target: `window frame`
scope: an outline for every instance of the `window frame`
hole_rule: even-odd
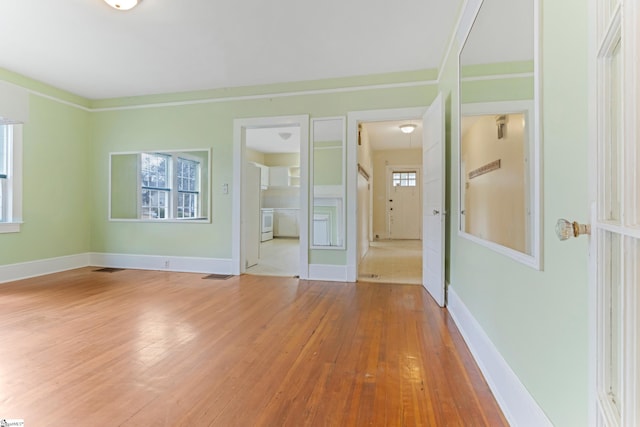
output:
[[[7,164],[6,177],[0,178],[0,190],[2,199],[2,203],[0,217],[0,233],[11,233],[20,232],[22,221],[22,145],[23,133],[22,124],[6,121],[0,121],[0,126],[5,127],[7,134],[5,151]]]
[[[184,152],[153,152],[145,151],[138,154],[138,184],[137,188],[138,194],[138,220],[155,222],[174,221],[201,221],[206,219],[202,213],[202,160],[194,156],[190,156]],[[167,187],[155,187],[143,185],[142,178],[142,155],[154,155],[166,157],[168,162],[167,181]],[[142,213],[144,208],[142,194],[145,189],[155,191],[167,192],[167,203],[165,207],[165,217],[151,218],[147,217],[143,217]],[[197,164],[197,169],[195,183],[196,191],[179,190],[178,179],[178,164],[180,160],[191,162]],[[178,216],[179,204],[179,196],[182,194],[188,194],[195,195],[196,201],[196,212],[194,216],[186,217],[182,217]]]

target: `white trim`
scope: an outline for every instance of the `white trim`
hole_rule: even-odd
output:
[[[31,261],[0,266],[0,283],[2,283],[30,278],[88,266],[89,264],[89,253],[80,254],[51,258]]]
[[[41,92],[29,89],[26,89],[28,93],[37,96],[65,105],[75,108],[79,109],[86,112],[90,112],[95,111],[90,108],[81,105],[73,102],[64,100],[57,97],[45,94]]]
[[[439,77],[438,80],[425,80],[397,83],[380,84],[312,90],[296,91],[277,93],[269,93],[258,95],[244,95],[232,97],[213,98],[209,98],[194,100],[139,104],[127,106],[109,107],[94,108],[88,107],[50,95],[23,87],[28,93],[37,96],[87,112],[97,112],[127,110],[149,108],[154,108],[189,105],[239,101],[311,95],[318,95],[334,93],[354,92],[370,90],[390,89],[439,85]],[[199,92],[205,92],[208,90],[203,90]]]
[[[537,270],[543,270],[542,250],[543,246],[542,214],[542,143],[538,126],[539,121],[538,117],[537,102],[529,100],[521,100],[517,101],[507,101],[460,104],[460,120],[458,144],[458,166],[459,170],[462,163],[462,136],[460,132],[463,117],[470,115],[480,115],[502,113],[524,113],[529,119],[527,146],[530,169],[528,177],[529,186],[528,190],[528,202],[531,209],[530,229],[527,234],[530,244],[531,254],[523,253],[493,242],[472,235],[463,230],[462,226],[465,221],[461,210],[457,211],[458,221],[458,236],[465,238],[479,244]],[[458,200],[458,206],[465,205],[462,201],[462,181],[459,181],[457,190]]]
[[[527,78],[535,76],[533,72],[525,72],[521,73],[505,74],[482,76],[472,77],[466,77],[460,78],[461,83],[462,82],[486,81],[495,80],[500,80],[520,78]]]
[[[245,164],[245,139],[246,129],[279,126],[300,126],[300,216],[299,221],[300,241],[300,268],[299,275],[300,279],[308,279],[309,243],[309,115],[297,115],[295,116],[285,116],[239,119],[233,119],[233,181],[232,196],[232,259],[233,265],[232,274],[240,274],[245,268],[243,264],[244,254],[242,226],[242,181]]]
[[[410,108],[388,109],[347,112],[347,177],[346,181],[347,187],[346,200],[347,214],[346,218],[347,222],[347,281],[354,282],[357,280],[357,267],[358,263],[357,244],[357,177],[358,173],[357,164],[358,160],[357,149],[357,145],[358,124],[362,122],[373,121],[408,120],[421,120],[428,107],[414,107]]]
[[[457,42],[460,50],[461,44],[466,38],[475,19],[478,10],[483,0],[465,0],[465,1],[461,8],[461,12],[458,16],[457,24],[453,27],[455,30],[450,38],[448,47],[440,65],[437,80],[439,83],[442,79],[442,74],[445,67],[444,66],[448,60],[453,50],[454,42]]]
[[[493,393],[506,418],[510,425],[522,427],[535,427],[552,426],[551,422],[508,364],[477,321],[451,286],[448,286],[448,310]]]
[[[231,259],[222,259],[198,257],[165,256],[159,255],[120,254],[108,253],[96,253],[94,252],[89,254],[90,265],[104,267],[125,268],[147,270],[182,272],[207,273],[212,274],[233,274],[233,267]]]
[[[346,282],[348,277],[348,270],[347,266],[343,265],[309,264],[309,272],[308,279],[311,280],[333,281],[342,282]]]

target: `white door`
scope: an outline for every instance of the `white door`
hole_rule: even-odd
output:
[[[423,285],[440,306],[445,306],[444,254],[445,244],[445,235],[444,231],[445,223],[444,201],[445,187],[445,119],[444,104],[440,93],[433,102],[423,117],[423,212]]]
[[[370,217],[370,188],[368,179],[364,177],[361,173],[358,173],[357,179],[358,211],[358,253],[358,263],[364,258],[369,248],[369,235],[370,225],[369,221]]]
[[[244,197],[243,210],[243,222],[245,257],[245,269],[258,264],[260,242],[261,238],[260,198],[261,182],[260,184],[261,175],[260,168],[252,163],[246,163],[245,176],[243,182],[245,188],[243,192]]]
[[[640,58],[638,54],[640,33],[640,9],[637,0],[592,0],[589,5],[596,14],[591,30],[595,40],[591,45],[592,84],[594,85],[596,125],[591,129],[596,138],[591,151],[592,165],[597,171],[597,179],[590,184],[593,204],[591,238],[592,303],[590,325],[595,325],[591,365],[594,388],[592,395],[595,406],[595,426],[640,426],[640,340],[638,310],[640,306],[640,177],[638,171],[640,152],[638,148],[640,90]]]
[[[407,168],[387,167],[387,201],[388,235],[390,239],[420,239],[421,235],[421,219],[422,215],[421,206],[421,185],[419,168]]]

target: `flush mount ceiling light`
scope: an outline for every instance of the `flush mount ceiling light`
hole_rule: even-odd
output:
[[[416,128],[417,126],[414,124],[402,124],[404,125],[400,125],[399,127],[403,133],[408,134],[412,133]]]
[[[288,140],[292,135],[292,133],[290,132],[279,132],[279,136],[284,140]]]
[[[129,10],[133,8],[139,3],[143,0],[106,0],[104,1],[112,7],[118,10]]]

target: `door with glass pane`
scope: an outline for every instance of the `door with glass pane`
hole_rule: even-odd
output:
[[[594,157],[598,175],[595,184],[595,206],[592,222],[592,246],[591,261],[594,274],[595,310],[592,324],[596,326],[595,347],[596,425],[613,426],[640,426],[638,381],[640,372],[639,354],[637,350],[640,267],[640,177],[638,170],[640,151],[637,147],[638,119],[638,65],[638,11],[637,0],[592,0],[591,4],[596,12],[595,29],[596,40],[594,54],[596,94],[597,132]]]

